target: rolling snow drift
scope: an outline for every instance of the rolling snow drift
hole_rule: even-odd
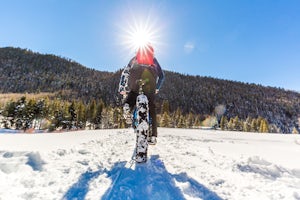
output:
[[[137,164],[131,160],[135,145],[135,135],[132,129],[85,131],[45,134],[0,134],[0,199],[64,199],[68,200],[75,199],[156,199],[180,199],[270,199],[300,199],[300,135],[262,134],[203,130],[169,129],[160,128],[157,145],[149,147],[147,163]]]

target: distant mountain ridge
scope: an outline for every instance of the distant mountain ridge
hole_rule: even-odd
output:
[[[272,87],[266,87],[258,85],[198,76],[185,75],[174,72],[165,71],[166,78],[158,98],[158,108],[164,100],[168,100],[170,106],[170,110],[174,111],[179,108],[185,113],[191,112],[196,114],[207,115],[216,114],[215,108],[220,106],[224,107],[224,115],[228,117],[237,116],[245,120],[248,116],[255,117],[261,116],[267,119],[270,124],[275,124],[283,132],[290,132],[295,126],[299,131],[300,109],[300,93],[285,90]],[[51,92],[63,92],[64,98],[75,99],[81,99],[86,102],[96,99],[102,99],[106,104],[115,105],[120,104],[120,97],[117,93],[118,84],[121,71],[113,72],[104,72],[88,68],[74,61],[53,55],[45,55],[33,52],[25,49],[7,47],[5,48],[0,48],[0,92],[5,93],[16,92],[14,93]]]

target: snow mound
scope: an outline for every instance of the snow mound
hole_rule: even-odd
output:
[[[268,179],[275,180],[284,176],[290,177],[294,176],[296,178],[300,178],[300,170],[294,169],[295,170],[290,170],[285,168],[269,162],[257,156],[249,158],[247,163],[243,163],[239,164],[236,165],[237,169],[241,171],[241,172],[252,173],[256,174]]]
[[[3,159],[1,163],[0,164],[0,171],[7,174],[21,172],[25,170],[26,171],[30,170],[30,168],[35,171],[42,171],[42,167],[45,163],[41,158],[40,154],[37,152],[0,152],[0,156],[1,155]]]
[[[28,161],[25,163],[30,166],[31,166],[34,171],[42,171],[43,167],[43,166],[45,163],[41,158],[40,154],[38,153],[31,152],[25,155],[28,157]]]

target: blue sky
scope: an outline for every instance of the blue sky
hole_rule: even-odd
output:
[[[137,1],[119,0],[112,1],[85,0],[0,0],[0,47],[12,46],[30,49],[36,52],[53,54],[72,59],[90,68],[94,68],[103,71],[115,71],[123,67],[134,54],[135,50],[126,45],[128,32],[133,24],[140,24],[151,28],[155,37],[153,42],[157,58],[164,69],[192,75],[209,76],[224,79],[265,85],[300,91],[300,0],[188,0]]]

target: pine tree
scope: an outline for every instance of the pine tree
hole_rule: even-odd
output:
[[[259,132],[264,133],[268,133],[269,131],[268,123],[265,119],[261,119],[260,122]]]
[[[240,124],[242,124],[238,117],[239,116],[236,116],[233,121],[233,129],[237,131],[241,131],[242,129],[242,125]]]
[[[18,130],[23,129],[25,125],[25,121],[27,117],[26,112],[26,105],[27,101],[25,96],[24,96],[20,98],[17,103],[15,108],[16,118],[16,129]]]
[[[35,128],[41,129],[41,121],[45,118],[46,118],[48,113],[48,109],[46,103],[44,99],[38,99],[36,103],[34,109],[35,115],[34,119],[35,118],[37,122],[38,123],[34,125],[34,129]]]
[[[71,105],[68,108],[68,112],[70,115],[69,121],[67,122],[68,124],[66,125],[70,128],[68,129],[72,129],[72,127],[77,127],[77,115],[75,105],[75,101],[72,101]]]
[[[43,112],[42,110],[42,114],[43,118],[50,118],[51,114],[50,115],[51,111],[50,104],[50,100],[47,96],[43,101],[42,99],[43,105],[42,107],[41,105]]]
[[[179,128],[186,128],[185,118],[182,114],[179,119],[178,123],[176,127]]]
[[[88,105],[87,114],[87,120],[94,125],[96,120],[97,112],[97,104],[95,100],[91,100],[93,101]]]
[[[6,105],[4,111],[3,110],[2,114],[5,118],[4,124],[5,128],[13,128],[15,126],[16,114],[15,110],[16,106],[16,102],[15,102],[12,100],[10,100]]]
[[[264,121],[265,125],[264,131],[267,133],[271,132],[270,131],[269,124],[267,120],[265,119],[264,118],[265,123]]]
[[[234,119],[232,118],[231,117],[228,123],[228,129],[229,131],[233,131],[234,129]]]
[[[297,127],[294,127],[292,133],[295,134],[299,134],[299,131],[295,128]]]
[[[71,103],[69,102],[61,101],[60,103],[60,107],[59,111],[61,112],[61,118],[60,122],[62,129],[70,129],[72,125],[71,124],[70,122],[71,116],[69,109],[71,105]],[[75,113],[75,110],[74,111]]]
[[[260,132],[260,130],[259,130],[261,126],[262,120],[263,122],[263,119],[260,115],[257,119],[257,131]]]
[[[33,120],[36,118],[36,111],[35,113],[36,101],[33,99],[31,99],[25,104],[25,108],[23,117],[24,122],[23,125],[24,132],[25,131],[30,128],[32,127]]]
[[[161,112],[162,114],[167,113],[169,115],[170,114],[169,101],[167,100],[163,100]]]
[[[257,132],[258,130],[258,128],[257,119],[254,119],[253,117],[251,124],[251,131],[253,132]]]
[[[105,108],[104,104],[102,100],[100,100],[97,105],[96,113],[95,122],[94,120],[95,128],[95,129],[99,129],[100,127],[101,122],[102,124],[102,113]]]
[[[194,117],[192,113],[189,113],[186,118],[186,123],[185,121],[186,127],[187,128],[192,128],[194,121]]]
[[[226,130],[227,129],[227,125],[228,121],[226,116],[223,115],[221,118],[220,126],[221,130]]]
[[[182,117],[182,112],[180,108],[177,108],[174,114],[173,113],[172,121],[172,125],[173,123],[172,127],[178,127],[179,122],[181,117]]]
[[[252,131],[251,130],[251,122],[253,120],[249,117],[247,117],[246,121],[243,122],[243,131],[248,132]]]
[[[197,128],[198,127],[200,127],[201,123],[198,115],[197,117],[196,115],[195,120],[193,126]]]
[[[77,108],[77,127],[81,129],[85,128],[87,118],[86,115],[85,107],[82,101],[80,101],[79,103],[78,101]]]
[[[163,127],[171,127],[171,119],[168,113],[166,112],[164,112],[161,118],[160,122],[160,126]]]
[[[124,121],[121,116],[122,116],[120,107],[115,107],[117,108],[113,108],[113,128],[120,128],[122,127],[122,123],[123,123],[125,127]]]

